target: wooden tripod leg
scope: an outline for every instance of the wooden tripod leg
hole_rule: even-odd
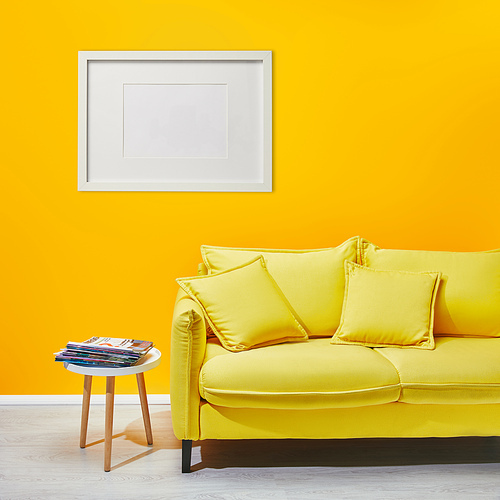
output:
[[[85,448],[86,444],[86,440],[88,424],[89,409],[91,392],[92,380],[92,375],[84,375],[84,387],[83,394],[82,411],[81,420],[80,443],[80,448]]]
[[[106,376],[106,403],[105,426],[105,446],[104,467],[104,471],[109,472],[111,468],[111,458],[112,442],[113,422],[114,400],[115,376]]]
[[[152,430],[148,405],[147,396],[144,377],[144,373],[137,373],[136,375],[141,406],[146,436],[148,445],[152,445],[153,441]]]

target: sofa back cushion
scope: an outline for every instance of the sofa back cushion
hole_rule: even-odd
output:
[[[382,270],[431,271],[441,272],[441,282],[437,293],[434,318],[434,335],[447,335],[500,337],[500,250],[481,252],[459,252],[383,249],[365,240],[360,240],[360,258],[363,265]]]
[[[210,274],[218,273],[243,264],[260,255],[264,257],[267,268],[306,327],[310,337],[332,336],[339,324],[342,308],[345,282],[344,269],[344,261],[356,261],[358,237],[353,237],[337,247],[311,250],[284,250],[219,247],[202,245],[201,249],[203,260]]]

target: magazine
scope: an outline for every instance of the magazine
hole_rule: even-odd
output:
[[[112,351],[120,351],[132,353],[136,353],[142,355],[147,353],[153,346],[153,342],[140,340],[119,338],[99,337],[93,337],[83,342],[68,342],[67,347],[88,348],[99,348],[99,350]]]
[[[135,365],[146,355],[153,346],[153,342],[140,340],[119,338],[99,337],[93,337],[83,342],[68,342],[65,348],[55,354],[55,361],[60,361],[75,364],[91,366],[116,367],[126,367]]]

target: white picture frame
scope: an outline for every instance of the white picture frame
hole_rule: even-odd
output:
[[[79,51],[78,56],[78,191],[197,191],[272,192],[272,51]]]

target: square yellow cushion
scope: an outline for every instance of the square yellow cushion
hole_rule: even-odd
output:
[[[433,326],[434,305],[440,278],[440,272],[425,272],[419,273],[400,271],[375,270],[349,262],[345,263],[346,285],[341,322],[331,341],[334,344],[353,344],[371,347],[392,347],[434,349]]]
[[[306,250],[262,249],[219,247],[202,245],[201,249],[203,260],[210,275],[241,265],[260,255],[264,257],[267,268],[301,320],[311,337],[332,336],[339,324],[345,285],[344,270],[344,261],[356,261],[358,237],[353,237],[334,248]]]
[[[480,252],[462,252],[382,249],[366,240],[360,240],[360,263],[375,269],[382,269],[416,271],[441,271],[442,277],[436,300],[434,327],[434,334],[462,336],[489,337],[500,337],[500,250]]]
[[[282,292],[268,271],[263,258],[259,256],[249,263],[215,275],[200,276],[189,278],[180,278],[176,280],[184,291],[200,304],[210,326],[225,348],[234,352],[290,341],[307,340],[307,334]]]

